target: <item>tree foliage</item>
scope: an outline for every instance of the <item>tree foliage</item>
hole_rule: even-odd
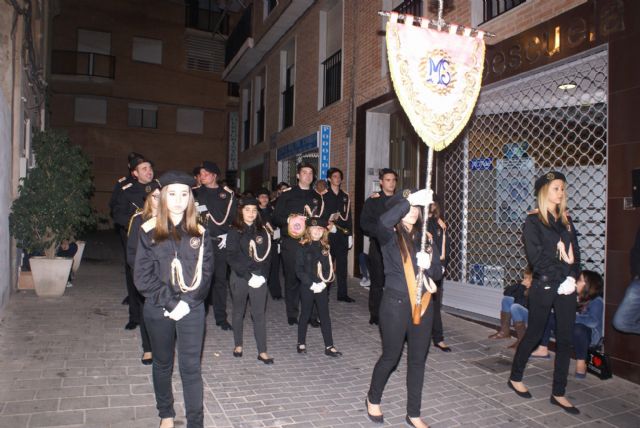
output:
[[[34,134],[33,147],[36,162],[36,166],[28,171],[26,177],[22,179],[19,188],[19,196],[12,204],[10,216],[10,233],[17,240],[20,247],[29,252],[44,252],[47,257],[53,257],[58,246],[63,239],[72,239],[95,222],[90,203],[90,199],[93,189],[90,162],[79,146],[73,145],[65,134],[54,131],[45,131]]]

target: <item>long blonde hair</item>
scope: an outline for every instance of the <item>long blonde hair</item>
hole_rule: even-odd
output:
[[[160,193],[160,199],[157,211],[157,218],[154,236],[155,241],[162,241],[170,237],[176,241],[180,240],[180,236],[176,231],[175,227],[172,227],[169,211],[167,205],[168,186],[164,186]],[[195,237],[201,235],[199,230],[193,194],[189,188],[189,199],[182,223],[184,231],[189,235]]]
[[[550,182],[541,187],[537,195],[537,202],[538,212],[537,214],[539,218],[546,226],[550,225],[548,218],[549,206],[547,198],[551,182]],[[560,203],[556,208],[555,214],[559,217],[565,226],[569,226],[569,222],[567,212],[567,199],[566,182],[563,181],[565,188],[563,193],[563,197]]]
[[[330,251],[329,238],[329,231],[324,227],[324,231],[320,241],[323,251]],[[305,228],[304,236],[300,240],[300,245],[305,245],[314,241],[311,237],[310,232],[311,225]]]

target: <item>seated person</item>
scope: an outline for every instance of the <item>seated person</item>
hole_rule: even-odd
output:
[[[73,258],[78,251],[78,247],[75,242],[71,242],[67,239],[63,239],[56,251],[56,257]],[[73,278],[73,269],[69,274],[67,285],[67,287],[71,287]]]
[[[631,276],[632,280],[626,289],[625,294],[616,311],[612,320],[614,328],[624,333],[636,334],[640,334],[640,228],[636,235],[635,242],[630,252],[630,260]]]
[[[586,361],[588,354],[588,349],[599,345],[603,334],[603,315],[604,303],[602,298],[604,285],[602,276],[596,272],[583,270],[576,282],[576,287],[578,306],[573,334],[573,344],[576,360],[576,378],[580,379],[586,377]],[[537,358],[544,358],[549,356],[548,346],[552,330],[555,330],[555,316],[550,318],[540,345],[530,356]]]
[[[501,315],[500,313],[501,326],[499,331],[489,336],[492,339],[502,339],[510,337],[510,324],[512,320],[516,331],[518,339],[515,343],[509,346],[509,348],[515,348],[524,335],[526,328],[528,317],[528,295],[529,289],[532,283],[532,270],[527,266],[523,272],[523,278],[521,283],[511,285],[505,288],[501,306]]]

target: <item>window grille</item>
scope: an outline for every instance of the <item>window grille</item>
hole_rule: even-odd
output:
[[[295,69],[293,65],[286,69],[286,89],[282,93],[282,104],[283,108],[282,125],[282,130],[293,125],[294,101],[294,84],[293,80],[294,78],[293,74]]]
[[[495,18],[504,13],[524,3],[527,0],[483,0],[483,23]]]
[[[399,6],[394,9],[394,11],[400,14],[406,14],[416,16],[422,16],[423,10],[423,0],[404,0]]]
[[[327,106],[339,100],[341,96],[341,49],[328,58],[323,62],[325,91],[324,92],[324,106]]]
[[[265,90],[264,87],[260,89],[258,103],[259,108],[256,113],[256,130],[257,134],[256,139],[256,144],[264,141],[265,119],[265,113],[264,94]],[[262,84],[266,83],[263,76]]]
[[[487,287],[500,288],[521,278],[521,272],[527,263],[522,241],[522,227],[528,210],[535,208],[534,179],[548,170],[557,170],[567,175],[568,207],[577,231],[581,255],[581,268],[604,272],[607,165],[607,51],[545,70],[525,78],[521,77],[482,90],[475,113],[469,124],[466,135],[444,152],[444,215],[447,222],[451,246],[448,279]]]

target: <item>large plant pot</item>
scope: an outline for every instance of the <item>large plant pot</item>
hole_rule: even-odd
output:
[[[77,251],[74,257],[73,258],[72,270],[74,274],[78,271],[82,258],[83,252],[85,248],[86,242],[84,241],[76,241],[76,243],[78,247]]]
[[[73,258],[65,258],[57,257],[52,259],[44,257],[30,257],[30,263],[34,284],[36,294],[40,297],[60,297],[64,293],[73,261]]]

